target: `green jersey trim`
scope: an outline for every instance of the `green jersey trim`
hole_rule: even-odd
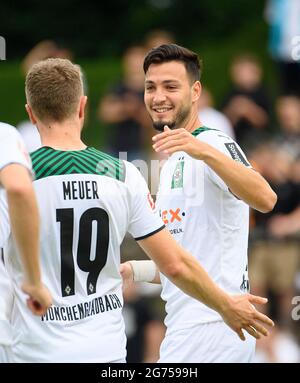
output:
[[[205,132],[206,131],[219,131],[218,129],[214,129],[203,126],[204,127],[200,127],[192,132],[191,134],[196,137],[197,136],[201,133]]]
[[[46,177],[70,174],[94,174],[106,176],[117,180],[123,182],[125,181],[126,171],[125,163],[123,161],[104,153],[92,147],[88,147],[84,150],[72,151],[66,151],[56,150],[50,147],[45,146],[35,151],[30,154],[32,162],[33,169],[35,173],[35,179],[38,180]]]

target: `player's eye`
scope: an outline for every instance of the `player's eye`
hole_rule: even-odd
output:
[[[166,87],[168,88],[167,89],[172,91],[177,90],[177,86],[174,86],[170,85]]]

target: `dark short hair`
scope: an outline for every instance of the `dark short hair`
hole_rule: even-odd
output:
[[[179,46],[175,44],[164,44],[160,46],[152,49],[148,53],[144,60],[143,68],[146,75],[148,69],[151,64],[159,64],[172,61],[177,61],[182,62],[185,66],[187,72],[192,82],[200,80],[202,68],[202,63],[197,54],[190,50],[186,48]]]

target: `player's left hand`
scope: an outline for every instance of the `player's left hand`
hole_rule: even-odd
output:
[[[204,159],[206,151],[209,150],[209,145],[204,142],[200,141],[196,138],[189,132],[183,128],[171,130],[166,125],[163,132],[156,135],[152,138],[154,142],[153,147],[156,152],[161,152],[170,155],[174,153],[174,152],[183,151],[190,155],[190,156],[200,160]]]

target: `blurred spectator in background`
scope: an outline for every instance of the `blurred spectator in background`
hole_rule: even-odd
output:
[[[149,32],[146,36],[144,46],[145,44],[146,53],[151,49],[159,46],[164,44],[168,44],[175,43],[175,39],[172,33],[168,31],[160,29],[156,29]]]
[[[36,63],[40,61],[44,60],[48,58],[62,58],[66,59],[73,60],[73,55],[72,51],[60,43],[52,40],[44,40],[40,42],[30,50],[23,60],[21,64],[21,68],[25,77],[31,67]],[[18,123],[17,127],[22,137],[28,152],[34,151],[41,147],[41,141],[40,136],[36,127],[28,120]],[[83,81],[85,94],[87,94],[87,83],[86,78],[83,73]]]
[[[30,50],[23,60],[21,67],[24,74],[26,75],[30,68],[36,63],[40,61],[44,60],[48,58],[63,58],[68,59],[72,61],[73,59],[73,54],[70,50],[54,41],[50,40],[44,40],[40,42]]]
[[[145,52],[145,48],[141,46],[131,46],[126,51],[122,59],[123,69],[123,79],[117,83],[107,95],[103,97],[98,106],[98,115],[101,121],[109,125],[111,134],[109,138],[108,146],[107,150],[112,154],[119,157],[119,152],[127,152],[127,161],[132,161],[135,159],[147,159],[147,149],[149,149],[149,141],[151,144],[151,136],[153,135],[152,124],[143,102],[144,82],[143,63]]]
[[[203,87],[202,90],[201,95],[198,101],[199,111],[199,119],[204,125],[213,129],[217,129],[221,131],[235,140],[235,135],[230,121],[224,114],[213,107],[214,105],[213,97],[211,93],[208,89]]]
[[[300,363],[300,349],[292,335],[289,331],[282,329],[280,325],[276,324],[269,332],[269,336],[263,337],[257,341],[256,347],[256,351],[253,363]]]
[[[244,150],[248,149],[261,139],[262,133],[267,128],[269,121],[270,102],[265,88],[262,83],[262,68],[255,57],[248,54],[244,54],[234,58],[230,68],[230,73],[233,86],[225,98],[223,104],[223,111],[231,122],[235,132],[237,142],[241,145]]]
[[[160,319],[156,317],[153,309],[150,303],[151,301],[140,294],[139,286],[137,284],[131,283],[123,291],[124,300],[123,315],[125,323],[125,328],[127,339],[127,362],[132,363],[155,363],[159,358],[159,351],[160,345],[165,334],[165,327]]]
[[[279,74],[281,93],[297,93],[300,97],[300,12],[300,0],[269,0],[267,4],[266,13],[266,18],[270,25],[269,49],[272,56],[277,65]]]
[[[250,261],[249,272],[251,283],[252,294],[271,294],[269,309],[276,312],[271,313],[278,318],[277,323],[287,327],[291,326],[291,304],[292,298],[295,294],[295,281],[300,262],[300,179],[299,174],[295,178],[295,163],[292,156],[273,142],[261,145],[253,151],[252,158],[257,165],[261,173],[266,179],[277,194],[278,200],[272,212],[263,215],[258,212],[253,212],[256,226],[251,233]]]
[[[279,130],[274,137],[274,141],[283,149],[289,153],[295,160],[300,154],[300,99],[298,96],[290,95],[285,95],[278,98],[276,102],[276,113],[279,126]]]

